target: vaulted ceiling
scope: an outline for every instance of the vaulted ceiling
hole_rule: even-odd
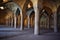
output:
[[[60,5],[60,0],[39,0],[39,4],[40,2],[39,6],[41,3],[43,7],[44,6],[45,8],[45,6],[48,7],[53,11]],[[22,9],[27,5],[24,4],[28,3],[29,0],[12,0],[19,5]],[[5,9],[4,12],[3,11],[2,13],[0,9],[0,15],[1,13],[0,18],[2,18],[7,14],[5,13],[6,11]],[[33,2],[33,3],[37,1],[38,0],[32,0]],[[0,0],[0,5],[2,5],[1,1],[2,2],[1,0]]]

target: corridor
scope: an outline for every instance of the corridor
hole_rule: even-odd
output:
[[[60,40],[60,0],[0,0],[0,40]]]

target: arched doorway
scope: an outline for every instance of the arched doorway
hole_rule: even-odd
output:
[[[30,19],[32,11],[33,11],[33,3],[29,0],[30,1],[27,0],[26,1],[23,8],[24,12],[24,27],[25,27],[29,28],[32,24],[31,23],[31,19]]]
[[[30,15],[30,24],[31,28],[34,28],[35,16],[35,14],[33,10],[32,13]]]
[[[18,24],[18,21],[20,25],[21,20],[20,22],[20,17],[23,17],[19,15],[21,14],[22,16],[22,10],[20,6],[16,3],[13,1],[12,2],[8,2],[5,4],[6,8],[8,8],[12,13],[13,18],[13,22],[14,28],[17,28]],[[20,27],[20,26],[19,25],[19,27]]]
[[[40,15],[40,26],[41,30],[42,30],[46,32],[47,32],[47,31],[49,28],[49,15],[46,10],[42,10],[41,14]]]
[[[53,20],[54,22],[53,17],[53,15],[52,10],[48,7],[44,6],[41,11],[40,14],[40,28],[42,31],[43,32],[52,32],[53,30],[54,24]]]
[[[41,15],[40,22],[41,26],[40,24],[40,28],[42,25],[42,28],[46,29],[47,27],[48,16],[46,14],[42,14],[44,15]]]

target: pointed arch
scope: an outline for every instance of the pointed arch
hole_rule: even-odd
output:
[[[42,25],[41,23],[43,22],[44,23],[43,25],[45,24],[46,26],[44,26],[51,30],[50,28],[52,28],[52,23],[50,22],[51,20],[54,21],[52,20],[52,15],[53,15],[52,9],[50,9],[49,7],[46,6],[43,6],[43,8],[41,9],[41,11],[40,11],[40,19],[42,18],[43,21],[41,22],[41,19],[40,22],[41,22],[40,24]],[[44,22],[46,22],[46,23],[44,23]],[[45,21],[44,21],[45,20]],[[47,26],[48,25],[48,26]],[[51,25],[51,26],[50,26]]]
[[[29,8],[28,9],[28,4],[30,4],[31,8],[33,7],[33,3],[29,0],[30,1],[27,0],[26,1],[23,7],[24,15],[25,15]]]
[[[21,8],[17,3],[13,2],[9,2],[5,4],[7,8],[13,12],[14,13],[16,13],[17,9],[18,7],[19,9],[21,14],[22,9]]]
[[[44,6],[41,11],[40,13],[42,14],[43,9],[45,13],[46,11],[47,15],[52,15],[53,14],[51,9],[48,7]]]
[[[57,14],[58,14],[60,10],[60,5],[57,9]]]
[[[30,6],[32,6],[31,9],[33,6],[32,5],[34,4],[30,0],[28,1],[28,0],[26,0],[26,1],[23,7],[22,11],[23,11],[23,16],[24,16],[24,24],[25,24],[25,20],[27,20],[27,16],[30,14],[29,12],[30,12],[29,10],[30,10],[30,8],[28,8],[28,3]],[[26,23],[28,23],[26,22]],[[27,24],[26,24],[27,25]]]

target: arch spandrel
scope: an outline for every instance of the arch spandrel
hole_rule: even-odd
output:
[[[15,2],[19,5],[20,5],[23,10],[24,3],[25,5],[26,0],[12,0]]]
[[[27,14],[28,8],[29,10],[32,6],[33,8],[33,2],[32,4],[31,0],[27,1],[29,0],[26,0],[25,4],[24,5],[22,11],[23,9],[23,12],[24,16],[28,16]],[[29,3],[31,7],[29,9],[28,7]]]

